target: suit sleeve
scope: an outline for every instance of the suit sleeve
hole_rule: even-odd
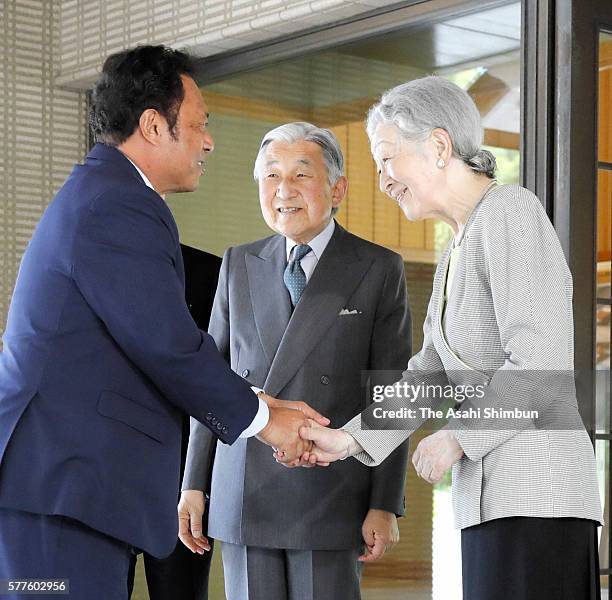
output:
[[[196,490],[207,491],[206,488],[213,462],[216,440],[211,431],[197,420],[192,417],[190,425],[190,435],[182,486],[182,490]],[[230,363],[229,340],[229,313],[228,290],[229,267],[231,248],[224,255],[219,275],[219,279],[209,323],[209,332],[215,341],[220,354]]]
[[[392,383],[399,378],[411,355],[411,319],[409,310],[403,261],[400,256],[396,255],[392,259],[382,291],[380,304],[377,311],[372,338],[370,356],[370,369],[374,371],[385,371],[386,384]],[[407,439],[397,447],[384,463],[372,469],[371,478],[370,508],[383,510],[403,516],[405,507],[404,492],[409,448]]]
[[[218,351],[212,338],[198,329],[189,312],[184,297],[184,289],[175,264],[175,258],[179,251],[178,238],[171,218],[149,193],[128,194],[116,189],[95,198],[79,225],[74,244],[73,278],[81,293],[121,350],[156,387],[168,401],[205,424],[224,442],[231,444],[252,421],[258,409],[258,401],[246,382],[234,373]]]

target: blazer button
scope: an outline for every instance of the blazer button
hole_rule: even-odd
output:
[[[220,422],[216,424],[216,426],[217,430],[222,431],[223,427],[222,422],[221,424]]]
[[[211,419],[211,423],[214,425],[217,424],[218,420],[216,417],[214,417]]]
[[[329,376],[323,375],[320,379],[321,384],[326,385],[328,385],[330,382]]]
[[[208,412],[206,416],[206,420],[209,421],[211,421],[212,417],[212,413],[210,412]]]
[[[223,426],[222,430],[221,430],[223,434],[227,434],[228,430],[229,429],[225,426]]]
[[[242,377],[245,378],[250,374],[250,371],[248,369],[244,369],[242,372]]]

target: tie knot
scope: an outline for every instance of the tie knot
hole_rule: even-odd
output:
[[[292,261],[299,261],[311,251],[310,245],[295,245],[292,251]]]

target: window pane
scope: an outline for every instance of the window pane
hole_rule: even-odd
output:
[[[612,33],[606,32],[601,32],[599,42],[599,126],[598,131],[599,161],[612,163]]]
[[[343,145],[349,182],[349,193],[337,216],[338,222],[354,233],[398,251],[409,261],[435,263],[450,237],[447,225],[430,222],[412,223],[403,218],[397,205],[379,191],[364,125],[365,113],[385,89],[414,78],[435,73],[455,81],[472,95],[483,117],[486,147],[496,154],[499,167],[499,182],[506,183],[519,181],[520,89],[520,2],[513,2],[505,6],[409,30],[403,30],[315,53],[235,76],[201,87],[204,97],[211,111],[211,131],[217,144],[197,193],[168,197],[184,242],[220,254],[229,246],[266,236],[270,233],[261,217],[252,167],[261,137],[270,128],[289,121],[306,120],[332,129]]]
[[[434,266],[451,236],[448,225],[431,221],[409,222],[403,217],[396,203],[380,192],[364,126],[365,113],[386,89],[412,79],[434,73],[451,79],[471,94],[481,113],[484,127],[484,144],[497,156],[500,183],[519,182],[521,6],[515,1],[503,6],[387,34],[299,57],[204,85],[201,90],[211,112],[210,127],[216,145],[197,193],[170,196],[168,200],[177,221],[183,242],[221,255],[227,248],[271,235],[260,213],[257,184],[253,181],[253,165],[263,133],[278,125],[293,121],[307,121],[332,129],[342,146],[350,190],[336,217],[339,223],[353,233],[399,252],[404,257],[413,321],[413,348],[418,352],[422,343],[422,326],[432,286]],[[434,487],[419,479],[410,466],[406,491],[407,516],[399,521],[401,541],[382,561],[366,565],[363,581],[363,600],[424,599],[461,600],[460,536],[453,525],[449,482]],[[412,442],[413,449],[421,435],[420,431]]]
[[[596,432],[605,434],[610,433],[610,379],[609,362],[604,368],[603,364],[599,364],[595,374],[596,404]]]
[[[610,396],[611,392],[610,369],[610,358],[611,306],[604,301],[611,299],[611,272],[610,265],[612,245],[612,170],[608,169],[612,167],[612,35],[601,31],[599,39],[599,99],[598,122],[598,157],[599,167],[597,175],[597,241],[596,274],[596,297],[603,301],[596,304],[595,312],[596,330],[596,386],[597,432],[610,433]],[[610,531],[609,527],[610,517],[610,457],[608,441],[596,440],[596,458],[601,497],[604,508],[604,527],[600,528],[600,564],[602,568],[610,568]],[[607,599],[609,595],[609,576],[601,576],[602,598]]]
[[[612,243],[612,170],[598,169],[597,191],[598,195],[597,208],[597,297],[611,299],[611,265]],[[608,126],[612,129],[612,121]]]
[[[611,298],[611,273],[612,243],[612,56],[612,35],[608,32],[600,32],[599,42],[598,139],[598,159],[600,166],[597,183],[598,189],[597,210],[597,298]]]
[[[610,305],[598,304],[596,310],[596,369],[610,369],[610,349],[611,309]]]

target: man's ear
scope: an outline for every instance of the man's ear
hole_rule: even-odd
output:
[[[332,188],[332,207],[337,208],[345,197],[347,193],[348,187],[348,181],[345,176],[341,176],[336,182]]]
[[[139,127],[141,135],[150,143],[157,146],[160,142],[162,129],[165,121],[161,116],[157,110],[151,108],[145,110],[141,115],[139,121]]]

